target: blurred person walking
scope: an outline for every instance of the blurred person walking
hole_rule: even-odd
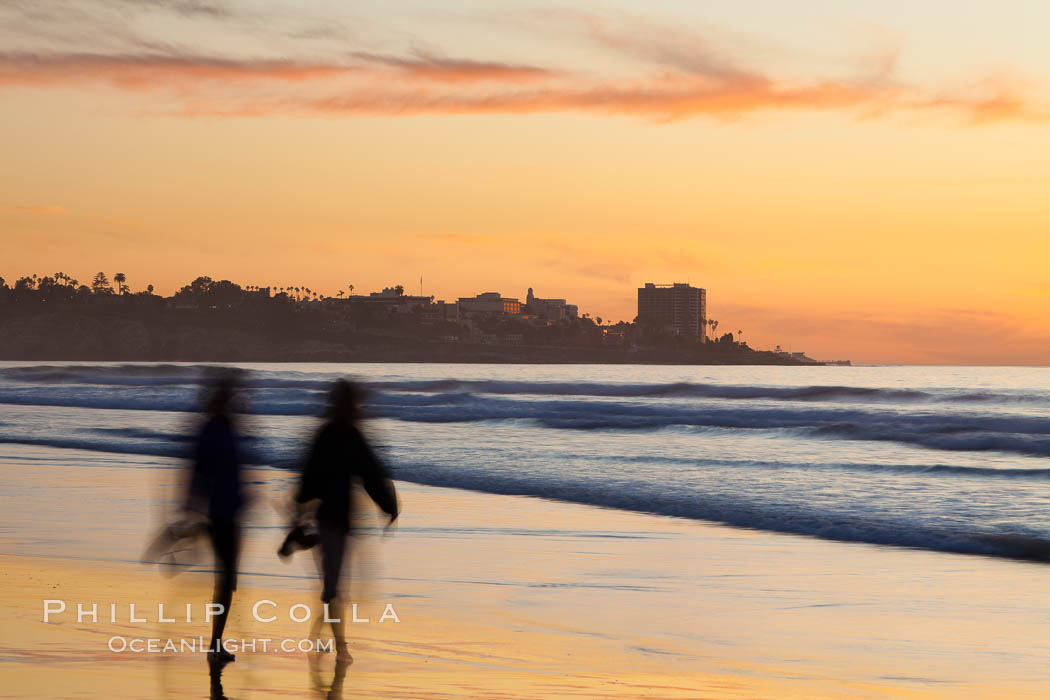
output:
[[[204,404],[204,421],[194,442],[192,470],[187,496],[186,510],[206,517],[206,528],[215,556],[215,582],[213,603],[222,606],[212,620],[212,633],[208,655],[209,661],[225,664],[234,660],[234,655],[223,647],[222,638],[230,611],[233,592],[237,586],[237,563],[240,551],[241,536],[240,517],[245,502],[241,477],[241,462],[233,408],[238,383],[236,374],[229,372],[216,376],[209,387]]]
[[[329,392],[324,423],[314,438],[304,465],[296,498],[298,523],[279,553],[288,555],[297,543],[301,549],[313,545],[311,537],[303,544],[302,523],[307,503],[316,502],[317,542],[320,546],[320,574],[322,581],[321,601],[329,606],[342,604],[340,585],[345,560],[353,507],[352,489],[355,479],[359,479],[366,492],[379,508],[389,516],[388,527],[394,523],[399,513],[396,494],[388,473],[359,430],[361,391],[356,385],[344,379],[338,379]],[[343,661],[351,660],[345,637],[342,611],[337,609],[331,613],[331,624],[339,659]]]

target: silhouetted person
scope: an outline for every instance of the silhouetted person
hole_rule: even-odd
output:
[[[323,584],[321,601],[330,604],[340,599],[340,580],[346,552],[346,546],[351,526],[353,480],[359,478],[369,496],[390,517],[388,527],[398,516],[398,506],[395,491],[385,468],[377,458],[356,426],[360,413],[360,394],[356,386],[341,378],[335,382],[329,394],[325,422],[314,439],[304,466],[299,489],[295,499],[299,505],[319,500],[316,512],[320,550],[320,565]],[[340,661],[350,661],[342,622],[331,622]],[[336,607],[330,617],[342,620],[342,611]]]
[[[236,380],[234,374],[224,374],[214,380],[204,405],[205,420],[195,441],[193,456],[193,467],[187,498],[187,509],[207,516],[207,530],[215,555],[216,575],[213,602],[222,606],[221,612],[213,618],[212,634],[208,655],[209,661],[225,664],[234,660],[234,655],[222,648],[222,637],[229,614],[233,592],[236,588],[237,564],[240,547],[240,512],[244,503],[241,480],[241,466],[232,409],[236,388]]]

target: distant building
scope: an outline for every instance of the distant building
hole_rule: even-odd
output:
[[[427,306],[434,302],[434,296],[425,296],[407,295],[394,288],[388,287],[379,292],[372,292],[368,295],[353,295],[347,298],[347,303],[354,305],[362,305],[367,308],[384,309],[392,313],[407,313],[415,310],[422,306]]]
[[[521,315],[522,303],[516,299],[502,297],[499,292],[487,292],[471,297],[460,297],[457,303],[458,317],[467,319],[482,316]]]
[[[525,305],[529,314],[539,318],[554,321],[559,321],[578,317],[578,306],[567,304],[566,299],[544,299],[536,297],[531,286],[528,290]]]
[[[650,326],[671,334],[696,338],[701,342],[706,341],[706,290],[682,283],[676,283],[669,285],[646,283],[643,288],[638,288],[638,320],[640,324]]]
[[[458,320],[458,311],[457,304],[439,300],[433,303],[429,303],[418,306],[417,310],[420,318],[420,322],[424,325],[432,325],[437,323],[448,322],[456,323]]]

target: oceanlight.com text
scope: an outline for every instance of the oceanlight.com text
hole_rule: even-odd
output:
[[[114,636],[108,639],[108,647],[111,652],[141,654],[207,653],[217,651],[206,642],[203,637],[177,638],[150,638]],[[303,639],[243,638],[243,639],[222,639],[221,648],[230,653],[297,653],[332,652],[334,648],[334,639]]]

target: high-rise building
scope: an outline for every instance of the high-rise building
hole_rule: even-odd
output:
[[[706,338],[706,290],[682,283],[660,285],[647,282],[642,288],[638,288],[638,320],[640,324],[656,328],[663,332],[696,338],[703,343]]]

